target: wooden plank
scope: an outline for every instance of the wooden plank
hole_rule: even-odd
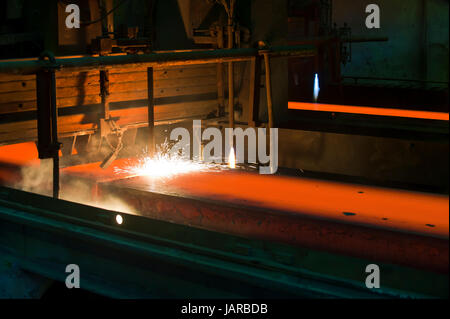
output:
[[[155,79],[188,78],[200,76],[216,76],[216,69],[214,65],[201,68],[178,68],[162,69],[155,71]],[[57,83],[59,86],[64,87],[78,86],[80,79],[85,80],[90,83],[99,82],[99,71],[91,71],[89,72],[56,72]],[[17,76],[0,74],[0,92],[4,92],[9,90],[8,85],[12,85],[12,90],[21,90],[25,87],[25,90],[31,88],[31,84],[35,82],[35,75]],[[146,75],[145,69],[130,72],[128,69],[122,70],[125,72],[119,72],[115,69],[111,69],[110,71],[112,81],[122,81],[126,79],[146,81],[145,73]],[[25,82],[25,86],[23,86],[23,82]]]
[[[21,81],[35,81],[36,77],[34,74],[30,75],[26,75],[8,74],[0,74],[0,83],[2,82]]]
[[[203,77],[187,80],[180,80],[169,82],[172,80],[164,80],[155,83],[155,98],[210,93],[215,92],[215,78]],[[100,103],[99,92],[100,89],[98,85],[93,85],[83,88],[57,88],[57,103],[58,107],[63,107],[94,104]],[[27,91],[23,92],[0,93],[0,114],[34,110],[36,103],[35,91]],[[146,82],[139,82],[133,83],[121,83],[111,84],[111,101],[113,102],[134,100],[147,98],[141,93],[146,91]]]
[[[155,106],[155,122],[162,121],[196,117],[202,119],[212,112],[216,110],[217,104],[217,99],[204,101],[184,103],[169,104],[161,106]],[[0,144],[21,140],[35,140],[37,137],[37,120],[0,124]],[[62,116],[58,117],[58,130],[59,134],[72,134],[80,131],[97,129],[97,124],[94,118],[90,118],[83,114],[76,114],[78,115]],[[148,120],[147,106],[141,107],[118,110],[112,110],[111,113],[112,118],[118,118],[117,123],[122,126],[139,123],[146,124]]]
[[[178,67],[159,69],[155,69],[155,79],[187,78],[199,76],[216,76],[216,69],[214,65],[205,65],[207,66],[189,67]],[[35,82],[35,75],[10,75],[0,74],[0,92],[3,92],[35,88],[29,85]],[[87,72],[56,72],[57,85],[63,87],[78,86],[80,78],[85,79],[88,83],[98,82],[99,78],[99,71],[91,71]],[[127,79],[136,80],[145,80],[146,68],[140,68],[133,71],[129,69],[111,69],[110,72],[112,81],[122,81]]]
[[[171,75],[181,73],[185,73],[187,77],[198,74],[210,73],[214,72],[215,68],[214,64],[201,64],[199,65],[176,66],[170,67],[156,67],[154,68],[156,76],[166,75],[170,77]],[[4,82],[19,81],[29,81],[35,80],[35,75],[28,75],[6,74],[0,74],[0,83]],[[111,74],[134,73],[145,72],[146,67],[141,67],[133,69],[116,67],[110,70]],[[63,71],[59,71],[55,73],[57,79],[64,78],[69,78],[76,77],[80,72]],[[93,71],[84,72],[82,73],[86,73],[88,77],[98,75],[99,71],[91,70]]]
[[[161,98],[213,93],[217,93],[216,82],[216,75],[217,71],[215,65],[198,65],[190,67],[155,68],[155,88],[154,95],[156,99]],[[97,105],[101,102],[98,71],[82,72],[57,72],[57,104],[59,108],[83,105]],[[35,76],[9,75],[0,75],[0,114],[13,113],[36,110]],[[146,68],[135,69],[131,73],[129,68],[111,70],[111,102],[142,100],[147,98],[147,89]],[[155,122],[194,117],[204,118],[216,109],[218,102],[214,99],[204,101],[188,102],[155,106]],[[37,136],[36,120],[25,121],[0,124],[0,144],[22,140],[35,140]],[[60,134],[67,135],[82,131],[93,132],[97,127],[98,115],[90,113],[91,114],[78,114],[59,117],[58,127]],[[118,125],[144,125],[148,122],[147,107],[137,107],[111,111],[111,116],[118,119]]]
[[[170,70],[165,73],[157,74],[155,71],[155,82],[163,80],[172,81],[186,79],[186,81],[191,81],[195,78],[199,77],[204,78],[208,77],[215,78],[216,74],[216,69],[209,69],[202,73],[196,72],[192,72],[188,70],[178,70],[180,71]],[[78,88],[95,86],[99,86],[99,76],[97,71],[97,74],[87,75],[79,75],[82,73],[75,74],[71,77],[57,78],[57,88]],[[0,93],[31,92],[35,90],[35,80],[25,80],[23,81],[16,81],[0,82]],[[146,72],[135,72],[133,73],[110,74],[110,80],[111,84],[116,83],[141,82],[146,82]]]
[[[188,87],[192,87],[215,84],[216,80],[214,77],[206,76],[200,77],[175,79],[159,80],[155,81],[155,89],[175,88]],[[64,97],[73,97],[83,95],[91,95],[100,93],[100,88],[98,83],[94,84],[88,84],[77,87],[57,87],[57,97],[61,98]],[[110,92],[119,93],[146,90],[147,86],[147,81],[122,82],[110,82]],[[35,100],[36,96],[35,90],[27,90],[22,92],[18,91],[4,93],[0,93],[0,104],[18,101],[18,102]]]
[[[36,84],[36,79],[29,79],[31,80],[16,81],[0,82],[0,93],[14,92],[17,91],[34,91],[36,87],[35,82]]]
[[[155,98],[174,97],[187,95],[191,95],[212,93],[216,93],[216,84],[208,85],[195,87],[171,88],[161,88],[155,91]],[[81,98],[76,96],[72,97],[57,98],[57,106],[60,108],[87,105],[99,104],[101,101],[99,94],[93,94],[89,95],[85,95]],[[14,113],[19,112],[31,111],[36,109],[36,100],[18,102],[0,103],[0,114]],[[111,102],[131,101],[135,100],[146,99],[146,91],[141,91],[114,93],[110,95]]]

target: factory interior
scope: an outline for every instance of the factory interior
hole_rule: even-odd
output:
[[[281,298],[398,299],[449,298],[449,0],[194,0],[9,0],[0,2],[0,298],[41,299],[69,296],[74,290],[100,298],[190,299]]]

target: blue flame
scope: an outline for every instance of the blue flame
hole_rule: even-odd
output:
[[[314,102],[317,102],[318,97],[320,89],[319,84],[319,80],[317,72],[315,75],[314,84]]]

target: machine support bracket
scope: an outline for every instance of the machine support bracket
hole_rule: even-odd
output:
[[[53,198],[59,198],[59,157],[60,143],[58,142],[57,121],[56,88],[56,84],[55,69],[42,69],[36,73],[37,117],[38,141],[38,148],[39,158],[42,159],[53,158]],[[51,63],[55,63],[55,57],[49,52],[43,52],[39,59],[43,61],[46,57]]]

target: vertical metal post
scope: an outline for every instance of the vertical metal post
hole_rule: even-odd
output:
[[[229,124],[230,128],[234,128],[234,73],[233,62],[229,62],[228,65],[228,79],[229,99],[228,104],[229,118]],[[233,48],[233,30],[232,19],[230,16],[228,23],[228,48],[231,49]]]
[[[148,155],[153,156],[155,152],[155,138],[154,134],[155,126],[154,103],[154,75],[153,68],[149,67],[147,70],[148,92]]]
[[[233,62],[229,62],[228,65],[228,77],[229,97],[228,109],[229,113],[229,124],[230,128],[234,128],[234,81],[233,72],[234,74]]]
[[[248,117],[247,121],[249,126],[255,127],[258,119],[259,113],[260,90],[261,82],[260,84],[261,78],[261,61],[259,57],[254,57],[251,59],[250,70],[250,79],[249,96]]]
[[[234,73],[233,62],[228,62],[228,81],[229,97],[228,101],[229,123],[229,127],[233,130],[235,125],[234,120]],[[228,8],[228,26],[227,30],[228,40],[228,48],[232,50],[234,41],[233,24],[234,0],[230,0],[230,4]],[[228,141],[231,152],[233,149],[235,144],[234,141],[234,134],[230,134],[230,140]]]
[[[51,73],[46,71],[39,71],[36,75],[36,87],[37,109],[37,117],[38,153],[40,159],[45,159],[53,157],[51,149],[52,141],[52,132],[51,101]]]
[[[425,0],[422,0],[422,27],[421,32],[422,42],[421,63],[421,67],[422,79],[425,80],[423,83],[424,88],[427,88],[428,72],[428,60],[429,54],[428,37],[429,39],[428,32],[428,5],[427,5],[429,1]]]
[[[60,186],[59,179],[60,181],[59,166],[59,152],[60,146],[58,140],[57,125],[57,121],[58,113],[57,115],[56,96],[56,87],[55,72],[51,70],[51,91],[52,89],[51,100],[52,133],[53,149],[53,197],[58,199],[59,195]]]
[[[113,38],[114,26],[114,15],[112,14],[108,14],[106,18],[106,30],[110,38]],[[113,0],[105,0],[105,14],[109,12],[113,9]]]
[[[110,119],[110,109],[109,94],[110,96],[109,89],[109,71],[107,70],[103,70],[101,71],[100,72],[100,81],[101,101],[103,108],[103,113],[104,111],[103,117],[106,121]]]
[[[223,64],[221,63],[217,63],[217,76],[218,98],[218,116],[220,117],[224,115],[225,114],[224,95],[224,73]],[[223,49],[224,45],[224,41],[223,37],[224,35],[223,28],[218,26],[217,31],[217,42],[216,47],[219,49]]]
[[[273,111],[272,97],[271,80],[270,59],[268,52],[263,52],[265,65],[266,91],[267,98],[268,118],[268,128],[274,128]]]
[[[59,153],[60,145],[58,141],[57,122],[56,89],[55,70],[41,70],[36,75],[37,116],[38,138],[38,151],[40,159],[53,158],[53,198],[59,198]],[[47,55],[52,60],[52,56],[47,54]],[[43,59],[44,55],[40,58]]]
[[[221,63],[217,63],[217,80],[218,100],[218,115],[219,117],[224,115],[225,111],[224,100],[224,84],[223,73],[224,75],[223,68],[223,64]]]

